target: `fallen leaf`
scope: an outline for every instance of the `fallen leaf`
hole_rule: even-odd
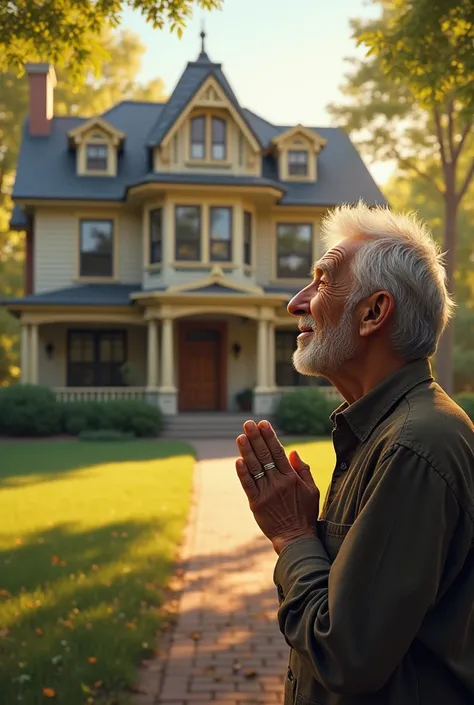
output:
[[[129,629],[132,630],[136,630],[137,626],[134,622],[128,622],[124,625]]]
[[[119,535],[117,531],[113,531],[111,535],[113,535],[111,536],[115,538]]]
[[[0,597],[5,597],[3,598],[9,597],[10,593],[5,589],[1,589],[0,592]]]
[[[233,672],[236,673],[240,672],[240,671],[242,667],[240,663],[238,662],[237,662],[233,664]]]
[[[126,532],[122,532],[121,535],[122,538],[124,538],[128,537],[128,533]]]
[[[44,632],[42,628],[38,627],[35,630],[36,634],[39,636],[43,636]]]
[[[142,644],[142,648],[144,649],[148,649],[149,645],[147,642],[143,642]]]
[[[215,671],[215,666],[211,665],[209,665],[203,669],[203,673],[204,675],[213,676]]]
[[[85,626],[87,630],[92,630],[93,626],[93,624],[89,622],[85,624]]]
[[[199,632],[195,632],[191,634],[191,638],[195,641],[199,641],[201,638],[201,633]]]
[[[22,538],[16,538],[15,540],[15,544],[17,545],[21,545],[23,542]]]
[[[98,689],[102,688],[103,685],[103,681],[99,680],[95,682],[94,683],[94,688]]]
[[[214,676],[214,681],[216,682],[220,682],[224,680],[223,676],[219,675],[215,675],[217,676]]]
[[[93,705],[94,701],[94,698],[92,697],[88,697],[86,701],[87,705]]]
[[[22,669],[26,667],[27,666],[27,662],[19,662],[18,665],[20,669]]]
[[[57,565],[60,563],[60,559],[58,556],[54,555],[51,558],[51,564],[53,565]]]
[[[0,629],[0,638],[5,638],[7,637],[9,633],[9,629],[7,628],[4,628]]]
[[[97,663],[97,658],[93,656],[89,656],[88,659],[87,659],[90,664],[94,664]]]
[[[96,564],[92,564],[91,568],[94,572],[95,571],[99,570],[99,566]]]
[[[250,669],[246,669],[243,674],[245,678],[250,679],[256,678],[258,674],[254,669],[248,668]]]
[[[56,695],[55,690],[51,688],[43,688],[43,695],[46,697],[50,698],[54,698]]]
[[[72,624],[71,620],[62,620],[62,624],[67,627],[71,629],[73,629],[73,622]]]

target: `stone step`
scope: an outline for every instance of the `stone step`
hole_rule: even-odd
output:
[[[168,416],[165,420],[165,426],[161,435],[163,438],[186,439],[234,439],[242,430],[243,422],[253,418],[252,412],[245,413],[203,412],[201,413],[181,413],[174,416]]]

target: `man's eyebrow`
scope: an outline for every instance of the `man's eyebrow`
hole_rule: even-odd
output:
[[[330,281],[334,275],[334,266],[323,260],[319,260],[313,264],[310,274],[313,278],[316,278],[318,271],[323,272]]]

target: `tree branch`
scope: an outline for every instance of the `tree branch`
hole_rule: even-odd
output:
[[[456,197],[457,201],[457,204],[459,204],[464,196],[474,176],[474,159],[473,159],[464,179],[463,183]]]
[[[455,163],[456,161],[455,149],[453,133],[454,132],[453,117],[453,107],[454,101],[451,99],[448,103],[448,107],[447,111],[448,117],[448,140],[450,159],[451,163]]]
[[[442,166],[446,175],[446,169],[447,165],[445,145],[444,142],[444,138],[442,129],[440,116],[438,108],[434,108],[434,119],[436,128],[436,132],[439,145],[439,148]]]
[[[393,155],[400,164],[413,171],[419,176],[428,182],[440,195],[444,195],[444,191],[440,188],[433,177],[432,177],[421,169],[414,163],[410,160],[402,157],[396,148],[393,148]]]
[[[461,152],[474,124],[474,120],[466,124],[460,138],[455,151],[455,157],[456,159],[460,156]]]

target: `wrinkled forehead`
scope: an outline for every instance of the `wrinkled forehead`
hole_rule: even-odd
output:
[[[315,278],[322,272],[329,280],[333,280],[338,276],[342,276],[349,275],[350,271],[350,266],[357,251],[364,242],[360,240],[353,240],[345,239],[329,249],[320,260],[316,261],[313,266],[313,275]]]

